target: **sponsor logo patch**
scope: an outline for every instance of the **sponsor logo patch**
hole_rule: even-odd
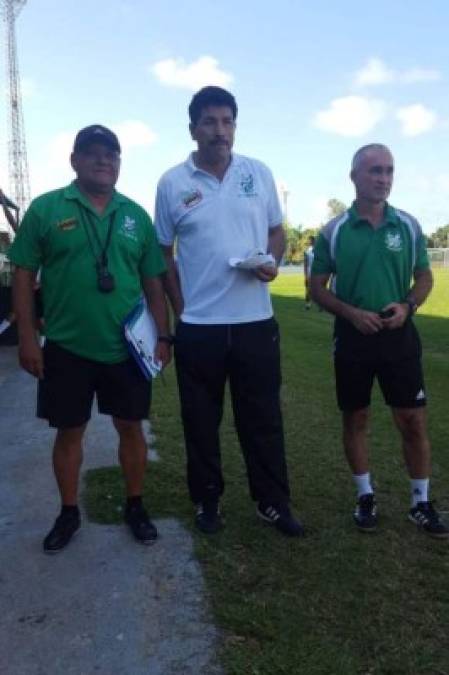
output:
[[[66,231],[74,229],[78,225],[77,220],[75,217],[73,217],[59,222],[56,226],[59,230]]]
[[[186,208],[190,208],[194,206],[200,202],[203,198],[202,194],[199,189],[196,189],[191,191],[182,193],[181,197],[183,203]]]

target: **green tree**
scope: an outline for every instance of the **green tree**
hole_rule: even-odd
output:
[[[433,233],[428,237],[428,243],[429,247],[434,248],[447,248],[449,245],[449,224],[448,224],[439,228]]]
[[[335,198],[330,198],[327,203],[328,210],[328,214],[329,220],[341,214],[347,210],[347,206],[341,201]]]
[[[301,226],[295,227],[285,222],[284,227],[286,238],[286,248],[284,256],[284,261],[289,264],[298,263],[300,259],[301,241],[302,237],[301,230]]]

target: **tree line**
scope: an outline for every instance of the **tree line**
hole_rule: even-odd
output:
[[[316,236],[323,225],[321,224],[314,228],[303,228],[303,225],[294,226],[287,222],[284,226],[286,234],[286,249],[283,261],[287,264],[298,264],[303,262],[304,253],[308,245],[310,236]],[[431,234],[426,236],[427,244],[427,248],[449,248],[449,224],[438,228]],[[344,212],[348,208],[343,202],[335,198],[331,198],[327,203],[327,221]]]

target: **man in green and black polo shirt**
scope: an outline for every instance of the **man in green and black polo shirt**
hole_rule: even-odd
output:
[[[392,207],[386,202],[392,186],[394,167],[393,158],[388,148],[377,143],[359,148],[354,157],[350,176],[355,186],[356,198],[351,208],[328,223],[322,230],[315,246],[311,285],[312,296],[317,303],[335,315],[335,345],[334,360],[338,403],[343,415],[343,441],[346,454],[357,490],[357,503],[354,515],[355,524],[363,532],[373,532],[377,525],[377,509],[368,466],[367,431],[371,390],[376,376],[402,438],[405,460],[411,482],[411,507],[408,513],[409,519],[429,534],[436,537],[449,537],[449,529],[441,520],[428,498],[430,463],[430,446],[427,434],[425,413],[426,397],[421,362],[421,345],[412,317],[418,306],[424,302],[431,290],[433,282],[425,247],[425,240],[418,222],[408,214]],[[332,275],[332,292],[326,287]]]
[[[91,413],[93,398],[96,393],[100,412],[111,416],[119,437],[119,455],[125,478],[127,497],[125,519],[136,539],[143,543],[152,543],[158,534],[142,504],[142,495],[146,452],[140,421],[148,416],[152,388],[128,354],[122,334],[122,323],[144,293],[149,303],[160,337],[156,355],[165,367],[170,358],[167,311],[160,276],[166,269],[150,218],[139,205],[115,191],[120,165],[120,144],[115,134],[101,125],[93,125],[80,131],[76,137],[70,162],[78,178],[69,186],[43,195],[32,201],[8,255],[15,267],[14,295],[19,334],[19,356],[22,367],[38,379],[38,416],[46,419],[57,431],[53,454],[53,463],[62,503],[62,512],[44,541],[44,550],[51,554],[65,547],[80,525],[77,497],[79,472],[82,459],[82,437]],[[40,268],[46,337],[45,348],[41,350],[34,327],[33,283]]]

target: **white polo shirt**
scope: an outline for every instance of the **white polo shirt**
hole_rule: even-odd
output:
[[[229,257],[243,258],[257,250],[267,251],[269,229],[281,224],[282,216],[274,180],[269,169],[259,161],[233,153],[231,162],[222,181],[194,165],[192,155],[183,163],[167,171],[159,181],[156,199],[155,226],[161,245],[171,245],[177,240],[176,252],[181,288],[184,300],[184,311],[181,318],[185,322],[199,324],[230,324],[250,322],[269,318],[273,315],[268,285],[258,280],[251,271],[229,267]]]

